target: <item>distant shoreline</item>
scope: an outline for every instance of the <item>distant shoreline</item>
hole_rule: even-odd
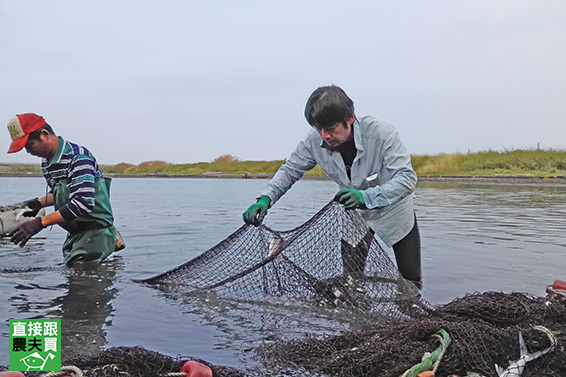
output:
[[[431,184],[454,185],[471,185],[532,186],[566,186],[566,176],[542,177],[523,175],[493,175],[489,176],[419,176],[417,183],[427,185]],[[271,174],[248,174],[247,178],[240,174],[207,173],[194,175],[182,174],[171,175],[167,174],[141,174],[137,175],[129,174],[118,174],[106,173],[105,176],[112,178],[195,178],[238,179],[269,179],[274,176]],[[0,172],[0,177],[42,177],[41,173],[16,173]],[[327,176],[315,175],[306,175],[301,179],[314,180],[331,180]]]
[[[566,187],[566,176],[541,177],[522,175],[493,175],[489,176],[419,176],[418,180],[419,184],[474,185],[489,185],[512,186],[562,186]]]

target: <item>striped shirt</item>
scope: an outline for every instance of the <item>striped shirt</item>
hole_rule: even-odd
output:
[[[85,215],[91,212],[95,205],[95,178],[102,177],[97,161],[90,151],[86,148],[65,140],[59,136],[60,143],[55,156],[50,161],[44,158],[42,161],[42,172],[51,190],[52,191],[58,181],[65,178],[68,182],[67,185],[69,189],[69,202],[59,209],[62,216],[66,221]]]

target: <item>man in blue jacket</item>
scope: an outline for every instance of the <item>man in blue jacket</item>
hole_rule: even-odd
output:
[[[271,207],[308,171],[319,165],[338,184],[340,189],[334,199],[349,209],[357,209],[368,225],[394,251],[398,268],[402,276],[420,288],[422,279],[420,235],[412,201],[418,177],[412,167],[409,153],[403,145],[395,128],[382,120],[371,116],[357,117],[354,112],[354,103],[340,87],[332,85],[318,88],[310,95],[305,108],[305,116],[312,129],[301,142],[271,180],[260,192],[257,201],[242,215],[247,224],[258,225]]]

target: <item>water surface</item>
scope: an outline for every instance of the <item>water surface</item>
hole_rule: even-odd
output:
[[[62,318],[64,354],[92,352],[100,347],[141,345],[149,349],[173,356],[180,355],[199,357],[215,364],[238,366],[249,365],[250,349],[256,345],[253,334],[261,332],[261,324],[249,319],[245,308],[223,301],[204,304],[194,301],[173,299],[156,290],[135,283],[131,280],[148,278],[184,263],[218,243],[242,225],[241,214],[253,201],[266,180],[115,178],[112,184],[111,198],[118,227],[128,247],[97,268],[67,268],[62,265],[61,245],[66,234],[59,227],[44,230],[21,249],[4,239],[0,241],[0,365],[8,365],[8,318]],[[566,209],[566,189],[557,187],[445,186],[428,185],[417,188],[416,207],[422,237],[424,281],[423,297],[434,304],[444,303],[469,292],[498,291],[519,291],[544,296],[546,287],[556,279],[565,279],[566,246],[563,216]],[[264,222],[273,229],[288,230],[306,221],[329,201],[338,189],[333,182],[304,180],[297,183],[291,190],[269,213]],[[42,195],[46,188],[42,178],[0,178],[0,206]],[[281,319],[281,331],[299,333],[312,325],[300,316]],[[321,329],[334,330],[336,323],[318,323]]]

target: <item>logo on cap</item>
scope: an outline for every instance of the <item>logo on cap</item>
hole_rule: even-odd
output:
[[[18,117],[14,117],[8,124],[8,129],[12,140],[15,140],[20,138],[26,135],[20,124],[19,118]]]

